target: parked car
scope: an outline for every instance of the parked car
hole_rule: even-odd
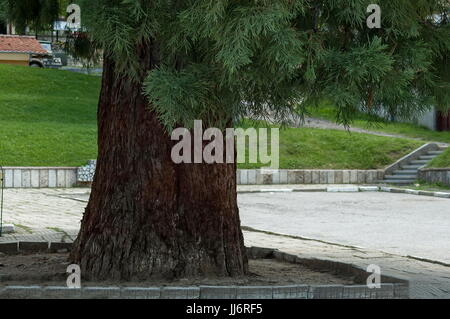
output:
[[[62,67],[62,63],[61,58],[55,56],[52,49],[52,45],[50,41],[39,41],[42,47],[47,53],[45,54],[32,54],[30,57],[29,65],[32,67],[49,68],[58,68]]]

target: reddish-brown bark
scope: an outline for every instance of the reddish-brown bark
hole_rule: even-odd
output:
[[[125,77],[116,77],[114,63],[106,58],[98,114],[98,162],[90,199],[83,218],[80,232],[71,255],[71,260],[81,266],[83,278],[100,280],[109,279],[141,279],[159,277],[166,278],[209,275],[230,276],[241,275],[247,272],[247,262],[240,225],[236,189],[236,166],[232,164],[174,164],[170,156],[173,143],[142,94],[142,83],[131,81]],[[149,70],[157,65],[152,49],[141,53],[143,69]]]

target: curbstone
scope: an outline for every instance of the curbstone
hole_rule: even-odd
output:
[[[450,198],[450,193],[440,192],[435,192],[434,195],[435,197],[446,198]]]
[[[44,288],[42,292],[43,298],[54,299],[77,299],[81,298],[82,289],[75,289],[66,287],[58,286],[49,286]]]
[[[250,258],[257,259],[263,259],[270,258],[274,257],[274,252],[276,251],[275,249],[256,247],[249,247],[251,248],[247,248],[247,252]]]
[[[235,286],[200,286],[200,299],[236,299],[237,297],[237,287]]]
[[[18,244],[18,248],[20,252],[41,252],[48,251],[49,249],[49,242],[24,242],[20,241]]]
[[[50,249],[49,247],[50,252],[54,253],[59,252],[67,252],[71,250],[73,245],[72,243],[55,242],[51,242],[49,243]]]
[[[188,288],[180,287],[164,287],[161,291],[161,299],[199,299],[200,297],[200,288],[196,287],[186,287]]]
[[[0,292],[2,299],[38,299],[43,296],[42,295],[42,287],[40,286],[7,286]]]
[[[272,291],[273,299],[306,299],[308,298],[309,286],[307,285],[293,285],[291,286],[276,286],[272,287]]]
[[[375,297],[375,293],[365,285],[356,285],[354,286],[345,286],[343,287],[342,298],[349,299],[372,299]]]
[[[121,297],[121,291],[119,287],[87,287],[81,289],[81,294],[83,299],[117,299]]]
[[[394,284],[394,298],[397,299],[409,299],[410,294],[409,289],[409,285],[407,284]]]
[[[344,187],[327,187],[327,192],[359,192],[359,188],[356,186],[348,186]]]
[[[393,299],[394,297],[394,284],[381,284],[381,286],[382,287],[373,289],[375,293],[377,299]]]
[[[237,294],[236,299],[273,299],[273,288],[268,286],[240,286],[242,287],[237,287]]]
[[[419,195],[419,191],[417,190],[407,189],[406,192],[406,194],[415,195]]]
[[[377,192],[381,189],[377,186],[360,186],[359,189],[360,192]]]
[[[19,249],[18,246],[18,242],[3,242],[1,243],[0,244],[0,252],[3,253],[7,254],[18,253]]]
[[[132,287],[124,287],[126,288],[122,288],[120,297],[124,299],[160,299],[161,297],[161,289],[159,288],[152,288]]]
[[[338,299],[342,298],[343,294],[343,290],[344,286],[342,285],[320,285],[316,286],[311,286],[308,293],[308,299]]]

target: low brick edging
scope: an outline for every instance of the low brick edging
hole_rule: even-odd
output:
[[[270,185],[283,184],[287,185],[298,184],[367,184],[374,183],[384,178],[384,170],[313,170],[285,169],[273,170],[273,171],[257,169],[239,169],[237,172],[237,185]]]
[[[4,184],[5,188],[68,188],[76,186],[77,182],[77,167],[3,167],[4,175]]]
[[[79,289],[73,289],[62,286],[10,286],[0,287],[0,299],[45,299],[49,298],[60,299],[405,299],[409,298],[409,282],[403,279],[386,276],[382,276],[382,282],[390,282],[381,284],[380,288],[371,289],[360,283],[365,283],[368,274],[365,270],[354,265],[329,260],[311,259],[302,258],[273,249],[254,247],[249,247],[247,250],[249,258],[270,258],[291,263],[297,263],[319,271],[332,271],[354,277],[357,285],[293,285],[281,286],[277,285],[271,286],[204,286],[181,287],[83,287]],[[22,252],[57,251],[70,249],[72,243],[19,242],[17,243],[0,243],[0,252],[11,254]]]
[[[440,184],[448,186],[450,186],[450,168],[425,168],[420,170],[419,171],[419,180],[424,181],[431,184]]]
[[[407,286],[403,284],[381,284],[380,288],[369,289],[366,285],[354,285],[350,286],[338,285],[309,285],[271,286],[210,286],[188,287],[86,287],[79,289],[73,289],[62,286],[7,286],[0,289],[0,299],[7,299],[130,299],[409,299],[409,292]]]

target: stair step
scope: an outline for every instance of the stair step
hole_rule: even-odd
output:
[[[406,165],[402,166],[402,168],[408,170],[412,169],[413,170],[417,170],[424,165],[420,164],[418,165]]]
[[[445,151],[429,151],[428,154],[431,155],[439,155],[443,153]]]
[[[384,180],[380,181],[380,183],[389,184],[413,184],[414,182],[415,181],[407,180]]]
[[[413,181],[417,179],[417,175],[387,175],[386,174],[385,179],[392,180],[390,179],[397,180],[407,180],[405,179],[413,180]]]
[[[409,163],[414,164],[422,164],[422,165],[427,163],[430,161],[426,160],[414,160]]]
[[[418,170],[397,170],[392,173],[395,175],[416,175],[418,174]]]
[[[428,161],[433,159],[437,156],[433,155],[422,155],[424,156],[420,156],[419,159],[420,160],[426,160]]]

